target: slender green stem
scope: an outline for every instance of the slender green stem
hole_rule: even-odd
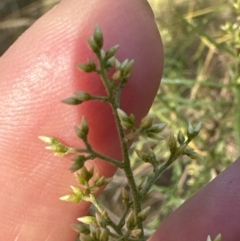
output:
[[[131,208],[133,204],[134,203],[130,202],[127,207],[126,207],[122,216],[121,219],[120,219],[118,224],[117,227],[122,228],[124,226],[125,222],[125,220],[127,216],[128,215]]]
[[[133,197],[133,202],[136,221],[137,219],[137,215],[141,210],[141,201],[139,193],[134,179],[129,156],[128,151],[128,143],[126,140],[126,136],[122,126],[121,123],[120,119],[117,112],[117,108],[120,108],[119,103],[116,103],[116,99],[112,90],[110,83],[111,83],[108,77],[107,72],[105,68],[104,61],[104,60],[99,52],[98,57],[100,65],[100,74],[110,100],[109,102],[111,106],[116,123],[121,145],[123,160],[124,167],[123,168],[127,178]],[[139,227],[143,230],[142,225],[142,223]],[[121,89],[118,90],[121,91]]]
[[[97,199],[94,195],[90,194],[89,197],[84,197],[84,200],[92,203],[96,208],[99,212],[101,214],[103,214],[105,210],[100,204]],[[109,225],[114,229],[117,234],[122,235],[121,228],[119,227],[109,218],[107,221],[108,225]]]
[[[141,196],[144,197],[148,192],[152,186],[156,181],[161,174],[170,166],[172,162],[168,161],[166,163],[162,165],[159,169],[158,168],[152,177],[151,175],[151,177],[148,181],[146,185],[141,191]]]
[[[109,102],[109,98],[105,96],[92,96],[92,99],[90,100],[98,100],[104,102]]]
[[[171,153],[171,154],[168,160],[159,168],[155,167],[155,171],[154,173],[148,181],[146,185],[141,191],[141,197],[144,197],[148,192],[153,185],[157,180],[162,173],[180,156],[183,155],[183,149],[182,152],[178,152],[182,145],[186,145],[185,148],[189,144],[191,140],[189,139],[187,139],[186,142],[179,147],[178,148],[175,152],[176,153]]]
[[[90,144],[86,138],[85,140],[83,140],[86,146],[87,150],[87,152],[91,154],[96,158],[98,158],[110,163],[117,167],[122,169],[124,167],[123,163],[122,163],[117,160],[110,157],[97,152],[93,150]]]
[[[101,214],[104,212],[104,209],[99,203],[94,195],[90,194],[89,196],[84,196],[83,199],[88,202],[91,202]]]

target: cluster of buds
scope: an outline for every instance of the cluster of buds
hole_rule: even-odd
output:
[[[92,203],[98,211],[94,216],[86,216],[78,218],[79,223],[72,226],[80,234],[79,241],[108,241],[110,237],[116,240],[143,240],[143,231],[142,224],[148,216],[150,211],[150,206],[137,213],[139,204],[135,205],[136,198],[142,198],[146,194],[154,180],[169,166],[164,165],[162,170],[160,164],[151,148],[146,151],[136,150],[137,155],[142,161],[150,163],[153,167],[154,171],[150,177],[145,177],[137,188],[134,182],[130,189],[139,191],[139,195],[135,195],[133,190],[130,196],[126,189],[122,188],[122,202],[126,210],[120,220],[119,224],[115,224],[109,217],[107,212],[101,207],[96,198],[98,190],[108,184],[112,180],[95,173],[93,168],[88,169],[85,165],[86,161],[99,157],[118,166],[118,162],[98,153],[94,152],[88,140],[89,126],[83,115],[80,126],[75,126],[75,131],[77,135],[85,144],[85,149],[80,149],[66,146],[56,139],[52,137],[40,136],[41,140],[48,144],[47,149],[54,151],[55,155],[59,155],[63,156],[70,153],[79,153],[72,158],[73,163],[69,169],[74,173],[79,186],[71,186],[72,193],[59,198],[64,201],[75,202],[86,201]],[[121,90],[128,82],[135,61],[127,59],[121,62],[116,58],[116,54],[119,47],[117,44],[105,51],[103,48],[104,42],[102,31],[98,25],[96,25],[93,36],[88,39],[88,44],[90,48],[96,55],[99,63],[95,63],[94,60],[89,58],[87,63],[79,64],[79,69],[87,73],[95,72],[96,74],[100,75],[107,92],[108,96],[96,96],[84,91],[76,92],[73,97],[67,98],[61,102],[72,105],[78,105],[91,100],[98,100],[109,103],[113,107],[117,125],[121,125],[121,134],[123,129],[127,130],[123,139],[127,141],[140,134],[150,138],[160,140],[165,138],[160,134],[168,124],[164,123],[155,123],[151,117],[145,117],[141,122],[139,128],[135,128],[135,116],[124,112],[119,106]],[[194,126],[190,122],[187,131],[187,139],[180,130],[176,139],[174,135],[169,136],[168,144],[171,153],[170,157],[174,160],[181,155],[186,155],[192,158],[197,158],[197,153],[192,149],[187,147],[188,143],[199,133],[201,126],[201,122]],[[221,241],[221,236],[217,236],[213,241]],[[108,71],[113,68],[113,73],[111,77]],[[212,241],[210,237],[206,241]],[[172,163],[167,161],[167,164]],[[128,179],[131,183],[131,179]]]
[[[126,218],[126,227],[128,231],[131,231],[130,237],[137,238],[141,237],[142,233],[142,230],[138,228],[138,224],[141,223],[146,220],[146,219],[150,213],[150,206],[149,206],[144,209],[135,217],[135,215],[134,210],[131,210]]]
[[[137,148],[135,151],[138,157],[144,162],[146,162],[152,164],[153,167],[155,168],[157,165],[158,164],[155,153],[154,152],[149,146],[146,152],[145,152],[141,150],[137,150]]]
[[[102,176],[100,177],[98,173],[94,173],[94,169],[92,168],[88,170],[84,165],[83,165],[81,169],[77,172],[75,174],[77,182],[81,185],[79,186],[81,187],[71,186],[73,193],[69,194],[66,195],[60,198],[60,199],[64,201],[75,202],[79,202],[83,200],[92,202],[94,197],[93,195],[98,191],[100,187],[107,185],[111,180],[111,178],[106,178]]]
[[[178,156],[182,155],[186,155],[192,159],[200,159],[200,155],[195,152],[194,149],[187,147],[190,141],[198,135],[201,128],[202,123],[200,122],[195,125],[192,125],[189,121],[187,129],[187,138],[186,138],[181,130],[179,130],[177,137],[177,138],[172,134],[170,134],[168,141],[168,145],[172,156],[178,157]]]
[[[112,77],[112,80],[116,83],[120,83],[121,88],[123,88],[127,83],[129,79],[130,75],[132,69],[134,64],[134,60],[127,60],[129,59],[124,60],[121,64],[116,58],[115,62],[115,66],[116,70]]]
[[[53,137],[43,136],[39,136],[38,138],[43,141],[43,142],[47,144],[47,146],[45,148],[54,152],[54,155],[59,156],[64,156],[72,152],[73,150],[72,148],[67,146],[63,144],[57,139]]]
[[[142,119],[140,126],[140,134],[144,135],[152,139],[158,139],[156,140],[163,139],[159,134],[164,130],[167,125],[167,123],[153,123],[153,118],[148,116],[146,116],[146,117]]]
[[[129,115],[124,112],[124,111],[119,108],[118,107],[117,112],[121,122],[122,127],[127,130],[130,130],[134,128],[135,122],[135,116],[132,114]]]
[[[110,232],[108,228],[107,229],[108,215],[105,213],[102,214],[96,213],[95,217],[91,216],[87,216],[79,218],[77,219],[82,223],[80,224],[74,224],[72,228],[80,234],[79,239],[81,241],[108,241],[109,239],[109,234]]]
[[[106,74],[104,81],[106,86],[106,81],[108,87],[112,85],[111,91],[117,96],[117,91],[121,91],[121,89],[125,86],[129,79],[132,68],[133,68],[134,60],[127,59],[121,62],[115,56],[119,47],[119,45],[114,46],[105,51],[103,48],[104,41],[102,32],[98,24],[97,26],[96,24],[93,35],[88,40],[88,45],[92,51],[96,54],[99,64],[96,64],[93,59],[89,58],[87,63],[82,63],[78,65],[78,68],[86,73],[95,72],[100,75],[102,75],[104,71],[108,71],[112,68],[116,69],[110,79]],[[72,105],[77,105],[82,103],[85,101],[97,99],[88,93],[84,92],[77,92],[74,97],[66,98],[68,99],[63,100],[64,103]]]
[[[196,125],[192,125],[191,121],[190,123],[189,121],[187,131],[187,136],[189,140],[191,140],[198,135],[202,126],[202,122],[197,123]]]

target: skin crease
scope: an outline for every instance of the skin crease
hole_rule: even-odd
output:
[[[81,143],[76,137],[72,126],[79,124],[82,115],[86,116],[90,126],[90,141],[96,150],[121,160],[118,139],[111,112],[106,105],[93,102],[87,103],[80,107],[73,107],[61,104],[60,100],[68,97],[78,90],[86,90],[92,93],[104,94],[104,89],[95,75],[87,75],[76,70],[77,63],[86,61],[87,57],[92,56],[90,51],[86,46],[86,40],[92,33],[95,24],[99,23],[106,39],[104,48],[120,43],[118,57],[121,61],[126,58],[135,59],[135,64],[130,82],[124,91],[121,104],[122,108],[129,113],[134,113],[139,121],[147,113],[158,87],[162,70],[163,56],[161,41],[155,25],[152,13],[145,1],[136,0],[128,1],[124,0],[112,1],[110,5],[108,0],[70,0],[62,2],[38,21],[16,41],[0,60],[0,71],[1,75],[0,88],[0,154],[1,158],[0,179],[0,209],[1,215],[0,240],[19,241],[58,241],[74,240],[76,234],[69,226],[78,217],[86,213],[88,204],[84,203],[75,205],[59,201],[59,197],[69,192],[69,186],[75,183],[74,177],[68,170],[70,163],[68,158],[53,157],[52,153],[44,150],[44,145],[36,137],[40,135],[49,135],[57,137],[69,144],[80,147]],[[170,241],[174,240],[183,241],[194,240],[205,241],[208,234],[214,235],[221,232],[225,241],[239,241],[240,233],[240,185],[240,160],[238,160],[211,183],[183,205],[165,221],[155,234],[151,237],[150,241]],[[110,176],[114,174],[115,168],[98,160],[94,160],[94,168],[103,175]]]

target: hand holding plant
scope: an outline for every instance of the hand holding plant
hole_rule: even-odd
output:
[[[66,158],[58,161],[47,152],[43,152],[41,144],[34,138],[44,133],[55,136],[71,146],[78,146],[79,140],[72,129],[72,125],[78,125],[81,119],[78,114],[86,111],[85,117],[89,126],[89,139],[94,150],[117,160],[122,160],[116,128],[112,133],[105,131],[114,125],[114,119],[106,119],[107,129],[101,129],[95,134],[94,130],[101,121],[93,121],[95,116],[99,117],[97,110],[101,107],[102,113],[111,114],[111,110],[95,103],[95,111],[88,113],[88,107],[72,108],[62,105],[59,101],[79,89],[86,92],[91,88],[96,91],[97,81],[87,83],[87,76],[83,81],[85,89],[79,83],[79,74],[75,69],[76,56],[85,58],[76,62],[84,63],[89,53],[84,47],[86,39],[90,37],[90,32],[81,30],[82,46],[79,46],[79,34],[77,30],[83,17],[79,17],[79,8],[84,9],[81,16],[89,15],[90,3],[72,2],[63,3],[32,27],[2,58],[0,69],[3,80],[0,85],[2,91],[1,108],[1,123],[3,127],[0,136],[5,140],[0,150],[3,158],[1,180],[3,197],[0,202],[2,213],[3,223],[1,232],[6,240],[64,240],[68,240],[75,235],[67,225],[72,222],[78,217],[86,215],[88,204],[84,203],[79,204],[79,213],[75,210],[76,206],[58,201],[58,197],[68,192],[68,186],[74,183],[74,179],[67,171],[69,164]],[[159,78],[153,75],[159,72],[159,59],[150,58],[156,51],[157,44],[146,46],[143,38],[146,34],[142,29],[144,23],[149,32],[156,36],[157,32],[150,27],[153,20],[149,10],[141,1],[133,1],[129,4],[124,1],[119,1],[110,6],[104,0],[94,11],[95,15],[91,14],[89,25],[93,27],[97,21],[106,30],[105,39],[114,41],[111,45],[118,44],[124,49],[121,61],[128,57],[135,60],[134,71],[132,77],[136,76],[136,85],[129,84],[123,91],[123,100],[127,103],[132,100],[131,105],[133,109],[121,108],[128,115],[133,113],[138,124],[147,111],[153,98],[157,83],[152,87],[146,82],[139,82],[140,79],[146,79],[143,73],[147,72],[151,81]],[[171,240],[177,236],[179,240],[194,239],[206,239],[207,234],[211,233],[214,238],[220,231],[232,241],[238,236],[238,229],[230,225],[228,227],[212,221],[217,212],[221,219],[231,216],[231,222],[237,223],[236,208],[225,208],[230,206],[232,194],[226,186],[231,181],[237,182],[239,162],[237,163],[183,206],[165,222],[151,239]],[[56,16],[62,16],[62,12],[69,13],[64,15],[69,28],[57,28],[56,35],[42,45],[42,39],[52,33],[52,25],[46,25],[50,21],[59,26],[55,21]],[[94,171],[103,175],[110,176],[115,170],[112,165],[94,160]],[[111,21],[106,23],[104,16],[119,19],[126,11],[137,14],[128,14],[129,18],[122,18],[113,25]],[[143,52],[136,51],[129,42],[134,42],[137,37],[142,44],[141,48]],[[30,49],[26,48],[29,44],[29,36],[34,36],[34,42]],[[220,203],[218,193],[228,194]],[[131,89],[139,101],[133,102]],[[214,203],[216,207],[226,207],[208,209],[210,203]],[[233,185],[234,193],[239,193],[238,186]],[[137,89],[139,83],[147,83],[141,89]],[[41,26],[45,26],[45,31],[38,35]],[[141,16],[135,24],[134,20],[136,16]],[[147,54],[152,46],[152,53],[149,57]],[[119,34],[117,39],[113,39],[114,34]],[[8,66],[16,67],[14,72]],[[74,80],[74,85],[70,87],[71,80]],[[104,89],[100,87],[101,93],[105,93]],[[63,127],[68,131],[61,133]],[[18,59],[13,58],[17,52]],[[144,95],[144,101],[139,104]],[[125,26],[132,26],[128,30]],[[18,125],[11,125],[17,121]],[[108,30],[111,25],[113,30]],[[130,54],[135,52],[135,57]],[[79,18],[73,18],[74,14]],[[14,145],[15,151],[11,151]]]

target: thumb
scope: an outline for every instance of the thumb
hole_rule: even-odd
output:
[[[135,64],[129,83],[123,93],[121,106],[125,111],[134,113],[138,120],[147,113],[158,87],[162,71],[163,56],[161,42],[152,14],[145,1],[135,0],[130,1],[120,0],[116,1],[102,0],[83,1],[75,0],[64,1],[43,17],[21,36],[18,40],[4,55],[0,60],[0,71],[1,75],[0,88],[0,154],[1,158],[0,179],[1,190],[0,195],[1,224],[0,237],[5,240],[15,240],[19,241],[36,240],[52,241],[59,240],[70,240],[74,238],[75,234],[68,225],[86,212],[88,205],[82,202],[76,206],[59,201],[59,197],[69,192],[68,188],[70,184],[74,184],[74,179],[68,170],[70,164],[67,158],[59,159],[43,149],[44,145],[36,137],[40,135],[47,135],[54,136],[63,140],[69,145],[80,146],[80,142],[76,137],[72,127],[79,124],[82,115],[86,116],[90,127],[90,142],[97,151],[121,160],[121,153],[117,133],[111,112],[108,106],[100,103],[87,103],[78,108],[63,105],[59,102],[78,90],[85,90],[95,94],[105,94],[104,89],[97,76],[78,72],[75,67],[77,63],[85,61],[92,54],[86,45],[86,39],[90,37],[96,23],[100,24],[105,37],[104,49],[120,43],[120,49],[117,56],[121,61],[127,58],[135,59]],[[101,174],[109,176],[113,174],[115,170],[112,166],[104,163],[99,160],[94,160],[95,170]]]

